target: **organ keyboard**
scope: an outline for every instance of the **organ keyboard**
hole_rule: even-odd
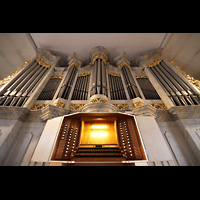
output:
[[[92,113],[84,113],[80,114],[77,114],[70,119],[70,116],[66,116],[63,121],[59,132],[52,156],[51,160],[60,161],[92,161],[90,160],[101,161],[106,160],[115,161],[142,160],[146,160],[143,146],[137,128],[134,117],[122,114],[116,113],[98,113],[98,117],[91,118]],[[88,135],[82,133],[84,130],[81,125],[82,119],[87,120],[87,124],[91,122],[91,128],[94,120],[98,119],[102,122],[98,122],[106,124],[106,121],[110,120],[108,123],[112,124],[112,120],[116,127],[117,141],[118,144],[106,144],[98,144],[89,144],[89,142],[84,144],[80,142],[80,138],[84,136],[90,140]],[[108,135],[110,129],[107,129]],[[87,116],[91,116],[87,119]],[[106,137],[105,134],[104,132],[104,137]],[[82,115],[79,117],[77,116]],[[101,121],[104,120],[104,122]]]

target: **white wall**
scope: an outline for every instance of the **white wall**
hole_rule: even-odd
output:
[[[20,67],[23,63],[23,61],[25,61],[35,57],[36,54],[33,48],[27,38],[25,34],[26,33],[0,33],[0,80],[10,75]]]
[[[176,64],[180,67],[181,70],[185,71],[185,73],[190,75],[194,77],[195,78],[200,80],[200,33],[172,33],[170,37],[162,52],[164,58],[171,59],[169,60],[174,60]]]

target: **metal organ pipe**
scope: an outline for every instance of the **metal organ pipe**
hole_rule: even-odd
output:
[[[65,80],[59,93],[58,96],[59,97],[66,99],[68,99],[68,97],[70,93],[72,85],[76,75],[77,69],[73,64],[69,70]]]
[[[178,91],[173,85],[162,72],[159,68],[155,67],[155,69],[161,76],[163,80],[164,78],[164,80],[171,89],[171,94],[177,104],[181,106],[182,105],[177,95],[179,95]]]
[[[35,69],[34,68],[37,64],[37,62],[35,62],[28,70],[24,72],[24,74],[19,77],[12,85],[8,88],[6,93],[4,93],[5,96],[9,94],[13,89],[16,89],[14,88],[18,86],[17,85],[23,81],[26,76],[27,78],[27,76],[31,71],[31,70]]]
[[[187,95],[189,94],[185,91],[184,90],[174,79],[159,63],[158,66],[158,67],[165,75],[172,83],[172,85],[174,85],[176,89],[177,91],[178,89],[177,95],[179,95],[179,97],[184,105],[188,105],[188,104],[185,99],[182,95]],[[192,104],[194,105],[193,101]],[[190,101],[189,98],[188,100]]]
[[[169,97],[175,105],[181,106],[184,105],[184,106],[191,105],[196,105],[200,104],[200,102],[197,96],[194,92],[178,75],[168,66],[162,61],[157,65],[152,67],[150,67],[150,70],[161,83],[161,85],[165,87],[171,95],[168,95]]]
[[[92,72],[92,78],[91,89],[90,96],[94,95],[95,94],[102,94],[106,96],[107,96],[107,86],[106,71],[105,66],[103,62],[103,60],[98,58],[98,59],[95,60]]]
[[[98,70],[97,75],[97,93],[100,94],[101,90],[101,70],[100,63],[100,59],[98,59],[98,68],[97,72]]]
[[[93,67],[92,72],[92,78],[91,89],[90,96],[94,95],[95,93],[96,95],[96,81],[97,79],[96,74],[97,64],[97,60],[96,60]]]
[[[14,79],[15,81],[14,83],[12,79],[12,82],[9,88],[8,88],[3,97],[0,98],[0,105],[7,106],[23,106],[27,100],[39,83],[43,76],[48,70],[50,68],[45,67],[41,65],[36,61],[34,59],[34,62],[32,62],[32,66],[31,64],[28,69],[24,70],[23,73],[20,74],[20,76],[16,76],[19,78]]]
[[[37,84],[40,79],[40,77],[41,79],[43,75],[47,72],[48,68],[44,67],[41,72],[34,80],[29,86],[26,90],[22,95],[23,96],[29,95],[29,92],[33,89],[36,84],[37,86]]]
[[[130,98],[131,99],[135,98],[136,97],[140,97],[139,91],[138,90],[135,84],[132,76],[130,70],[126,67],[128,66],[123,66],[122,69],[122,73],[124,77],[127,88]]]
[[[191,104],[193,105],[193,100],[196,104],[200,104],[200,102],[197,96],[193,90],[177,75],[169,66],[162,61],[161,64],[165,69],[173,78],[174,80],[178,81],[178,83],[183,87],[181,88],[185,89],[190,96],[185,96],[186,98],[190,103]]]
[[[156,79],[160,82],[162,87],[163,87],[164,90],[167,94],[175,106],[176,104],[173,97],[175,96],[175,94],[172,90],[162,78],[155,69],[153,66],[152,68],[149,69],[155,74]]]
[[[107,89],[106,76],[106,71],[103,60],[102,63],[102,94],[107,96],[106,91],[107,91],[106,87]]]
[[[69,70],[65,79],[62,86],[58,95],[58,97],[62,97],[62,96],[64,92],[70,77],[72,73],[73,69],[75,66],[72,66]]]

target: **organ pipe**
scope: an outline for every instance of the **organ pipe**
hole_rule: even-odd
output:
[[[185,105],[183,106],[192,105],[196,105],[200,104],[200,102],[197,96],[194,92],[178,75],[166,64],[162,61],[156,65],[152,67],[150,67],[150,70],[165,89],[167,90],[169,98],[171,99],[174,104],[180,106]]]
[[[28,98],[34,90],[41,80],[43,75],[47,72],[49,68],[45,67],[41,65],[35,60],[34,60],[28,68],[26,68],[13,79],[10,84],[7,84],[10,86],[7,86],[7,91],[4,90],[4,96],[0,97],[0,105],[7,106],[23,106],[27,100]]]
[[[107,86],[106,71],[105,66],[103,62],[103,60],[98,58],[98,59],[95,60],[92,72],[92,77],[91,90],[90,94],[91,96],[95,94],[102,94],[106,96],[107,96]]]
[[[124,77],[126,85],[130,98],[131,99],[138,97],[140,97],[139,91],[138,90],[136,86],[130,71],[126,65],[122,67],[122,73]]]

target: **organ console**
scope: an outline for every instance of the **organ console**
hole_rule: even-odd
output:
[[[80,113],[64,117],[54,148],[51,158],[51,161],[77,161],[81,162],[92,161],[98,162],[99,161],[114,161],[147,160],[146,156],[141,139],[139,131],[137,127],[136,122],[134,117],[126,114],[116,113]]]

